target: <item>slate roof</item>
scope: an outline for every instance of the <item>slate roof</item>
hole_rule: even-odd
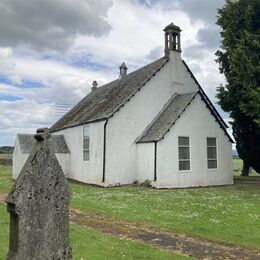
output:
[[[18,139],[21,149],[22,153],[27,154],[29,154],[31,151],[33,147],[36,142],[36,139],[35,139],[33,134],[18,134]],[[50,137],[51,145],[51,146],[55,153],[70,153],[69,149],[68,148],[63,135],[53,135]]]
[[[71,127],[87,123],[102,120],[111,117],[122,106],[148,81],[167,63],[168,59],[169,58],[163,57],[131,73],[127,74],[124,78],[115,80],[92,91],[85,97],[74,107],[49,129],[52,132]]]
[[[193,93],[181,94],[177,94],[175,93],[168,101],[159,113],[145,130],[142,134],[137,140],[136,142],[138,143],[151,142],[156,142],[162,139],[167,132],[168,132],[171,127],[180,116],[181,114],[190,103],[194,97],[195,97],[198,92],[191,92]]]

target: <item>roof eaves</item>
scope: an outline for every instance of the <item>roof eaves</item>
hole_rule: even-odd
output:
[[[152,140],[146,141],[139,140],[135,142],[138,144],[140,144],[143,143],[141,144],[147,143],[151,143],[158,142],[156,140]],[[138,139],[139,139],[139,138],[138,137]]]
[[[104,121],[110,117],[108,116],[106,117],[100,118],[92,120],[86,121],[86,122],[73,125],[69,125],[58,129],[56,130],[50,129],[50,133],[58,132],[66,129],[79,126],[86,125],[92,123],[94,123]]]

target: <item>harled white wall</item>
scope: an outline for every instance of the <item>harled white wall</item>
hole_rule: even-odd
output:
[[[201,100],[198,94],[171,129],[157,145],[157,181],[152,184],[158,188],[184,187],[203,186],[216,185],[233,184],[232,153],[232,146],[224,132]],[[190,147],[191,169],[188,171],[179,171],[178,166],[178,136],[188,136],[190,141]],[[209,137],[217,137],[217,147],[218,169],[207,169],[207,145],[206,138]]]
[[[137,162],[138,182],[141,183],[142,183],[147,180],[152,181],[153,181],[154,177],[154,155],[155,157],[154,150],[154,143],[140,143],[142,144],[137,144]]]
[[[186,66],[183,64],[180,53],[173,51],[170,52],[169,72],[171,85],[172,89],[179,94],[187,93],[196,91],[198,90],[198,86],[197,85],[194,81],[190,74],[187,70]]]
[[[68,153],[55,153],[57,159],[61,167],[66,178],[70,177],[69,176],[70,162],[70,154]]]
[[[102,181],[103,169],[103,141],[104,125],[105,121],[98,122],[89,124],[90,134],[90,161],[83,161],[83,129],[84,125],[69,128],[53,133],[58,135],[60,134],[64,135],[65,140],[68,147],[70,151],[70,159],[68,171],[68,178],[91,184],[103,185]]]
[[[18,175],[19,175],[21,170],[29,156],[29,154],[26,154],[22,153],[20,145],[18,139],[18,137],[16,137],[14,150],[13,157],[13,179],[17,179]]]
[[[179,93],[192,92],[198,90],[198,87],[187,71],[186,67],[183,65],[180,53],[175,52],[171,52],[170,59],[154,77],[149,81],[119,110],[113,117],[108,120],[107,129],[107,142],[106,165],[106,185],[128,184],[138,180],[137,151],[137,146],[135,142],[136,138],[141,135],[141,134],[163,107],[172,95],[178,91]],[[180,82],[183,89],[179,90]]]

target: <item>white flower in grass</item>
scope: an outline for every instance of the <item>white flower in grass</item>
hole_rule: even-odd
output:
[[[260,219],[260,215],[256,214],[249,213],[248,215],[251,219],[256,220]]]
[[[214,218],[210,218],[209,221],[209,222],[214,223],[219,223],[222,222],[218,219]]]

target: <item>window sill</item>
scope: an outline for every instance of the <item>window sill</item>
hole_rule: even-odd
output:
[[[191,170],[178,170],[179,173],[191,173],[193,171]]]

